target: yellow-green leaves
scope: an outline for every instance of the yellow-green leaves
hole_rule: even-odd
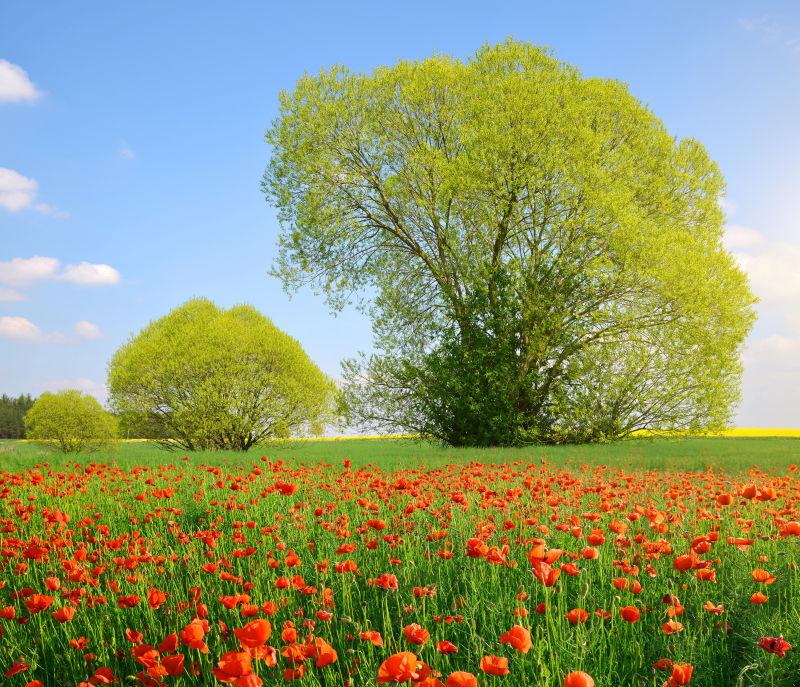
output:
[[[246,450],[264,438],[321,432],[324,424],[330,420],[335,386],[308,357],[298,342],[275,327],[272,322],[250,306],[240,305],[223,311],[206,299],[193,299],[149,325],[118,350],[109,365],[108,384],[112,405],[123,417],[127,425],[138,429],[167,445],[190,449],[225,449]]]
[[[78,390],[67,389],[56,393],[45,392],[35,402],[25,416],[26,434],[27,438],[56,447],[65,453],[95,451],[113,442],[117,437],[117,423],[115,418],[101,406],[95,398]]]

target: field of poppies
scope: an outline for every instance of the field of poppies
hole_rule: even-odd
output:
[[[369,459],[363,447],[318,448],[312,460],[281,450],[217,457],[154,453],[152,460],[117,460],[110,455],[67,460],[34,454],[1,463],[0,673],[4,684],[34,687],[119,684],[155,686],[297,684],[480,687],[759,686],[792,687],[800,684],[800,595],[800,472],[791,460],[688,469],[679,461],[655,468],[646,461],[552,461],[545,455],[473,453],[443,462],[416,457],[413,443],[402,461]]]

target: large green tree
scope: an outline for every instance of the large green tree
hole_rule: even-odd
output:
[[[274,270],[289,292],[307,283],[322,290],[335,310],[354,300],[373,317],[376,354],[345,362],[346,398],[354,421],[418,432],[455,444],[517,444],[532,441],[586,441],[621,437],[637,429],[690,430],[725,426],[740,392],[740,349],[754,318],[752,297],[744,274],[723,247],[722,176],[700,142],[671,137],[662,122],[618,81],[586,77],[531,44],[510,41],[481,49],[465,62],[442,55],[359,74],[340,66],[300,79],[293,91],[280,94],[280,114],[266,136],[274,151],[262,187],[280,212],[280,251]]]
[[[224,310],[205,299],[193,299],[150,324],[120,348],[109,363],[108,384],[111,406],[131,431],[155,438],[168,448],[247,450],[262,439],[319,431],[330,418],[335,398],[335,386],[309,358],[297,341],[275,327],[271,321],[252,307],[243,305]]]

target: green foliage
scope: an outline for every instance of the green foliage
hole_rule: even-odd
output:
[[[25,437],[25,431],[24,416],[31,407],[34,402],[30,395],[21,395],[15,398],[4,394],[0,398],[0,438],[9,439],[20,439]]]
[[[280,211],[280,253],[274,270],[289,292],[307,283],[322,290],[334,310],[353,299],[373,317],[376,355],[345,362],[345,398],[352,421],[382,428],[413,431],[454,444],[606,441],[643,428],[657,431],[715,429],[728,423],[739,395],[741,347],[755,317],[746,277],[721,243],[724,218],[718,202],[725,189],[721,173],[698,141],[672,138],[661,122],[618,81],[589,78],[530,44],[511,41],[483,48],[465,62],[442,56],[377,69],[371,74],[354,74],[342,66],[301,78],[292,93],[281,93],[280,115],[266,136],[274,151],[263,188]]]
[[[109,364],[108,381],[111,404],[129,431],[154,437],[169,447],[190,450],[223,449],[247,450],[262,439],[320,432],[324,423],[330,420],[335,393],[334,385],[307,356],[297,341],[275,327],[270,320],[251,307],[242,305],[224,311],[205,299],[193,299],[146,327],[118,350]]]
[[[525,444],[534,430],[527,422],[536,418],[521,416],[517,406],[520,400],[508,393],[514,386],[518,371],[517,356],[519,337],[509,326],[514,307],[512,292],[506,288],[497,289],[493,303],[489,302],[488,293],[477,288],[470,298],[467,310],[470,317],[459,326],[453,324],[443,331],[438,346],[416,360],[372,357],[367,362],[345,362],[346,377],[354,379],[362,366],[368,370],[368,377],[343,389],[343,399],[347,410],[356,417],[379,417],[383,408],[393,408],[395,422],[400,418],[403,427],[425,437],[435,438],[453,446],[488,446]],[[406,393],[402,404],[395,402],[399,387]]]
[[[117,438],[117,420],[92,396],[77,390],[69,389],[55,393],[45,392],[36,400],[25,416],[25,422],[27,437],[40,443],[57,447],[64,453],[76,453],[97,451],[113,443]]]

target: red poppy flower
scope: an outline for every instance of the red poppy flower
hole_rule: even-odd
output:
[[[485,673],[498,676],[509,674],[508,659],[500,656],[489,655],[481,658],[480,667]]]
[[[499,639],[500,643],[508,644],[517,650],[524,654],[528,653],[532,646],[531,635],[529,631],[524,627],[520,625],[515,625],[508,631],[502,634]]]
[[[418,673],[419,667],[416,655],[411,652],[400,652],[391,656],[379,666],[377,680],[378,684],[385,684],[389,683],[396,684],[414,680],[418,677]]]
[[[640,617],[640,612],[638,608],[634,606],[626,606],[620,609],[620,614],[623,619],[624,620],[630,623],[634,623],[638,621]]]
[[[176,654],[174,655],[166,656],[161,660],[161,664],[168,675],[174,677],[182,675],[184,672],[184,654]]]
[[[70,622],[73,618],[76,612],[74,607],[69,606],[65,606],[53,612],[52,615],[55,620],[60,623]]]
[[[442,654],[446,655],[456,653],[459,651],[456,645],[446,640],[441,641],[437,642],[436,646],[437,650]]]
[[[592,677],[588,673],[581,671],[574,671],[567,674],[564,680],[563,687],[594,687],[595,683]]]
[[[782,658],[785,657],[787,651],[792,650],[792,645],[787,642],[782,636],[778,637],[762,637],[756,645],[761,648]]]
[[[332,664],[338,660],[338,654],[330,644],[321,637],[315,637],[313,641],[309,646],[309,657],[315,660],[316,667],[321,668]]]
[[[35,614],[44,611],[52,605],[54,598],[50,596],[39,594],[34,594],[27,598],[24,602],[30,613]]]
[[[178,639],[178,635],[176,633],[172,633],[166,637],[158,646],[159,651],[163,653],[170,653],[174,652],[177,648],[179,643]]]
[[[8,678],[26,671],[29,669],[29,665],[25,662],[19,661],[14,661],[4,674],[4,677]]]
[[[450,674],[445,683],[445,687],[478,687],[478,682],[476,676],[471,673],[463,671],[457,671]]]
[[[373,630],[369,630],[367,631],[359,633],[362,640],[368,641],[377,647],[383,647],[383,639],[380,632]]]
[[[568,612],[565,617],[570,623],[575,624],[585,623],[589,617],[589,613],[585,609],[579,608],[575,608]]]
[[[429,632],[417,623],[413,623],[403,628],[403,631],[406,641],[413,644],[420,645],[424,644],[429,639]]]
[[[156,610],[166,601],[167,594],[157,589],[154,588],[149,590],[148,595],[148,603],[150,607]]]
[[[116,677],[111,669],[107,667],[99,667],[89,679],[90,684],[95,685],[109,685],[118,683],[119,679]]]
[[[235,628],[233,632],[243,647],[250,648],[255,648],[264,645],[271,635],[271,624],[266,619],[258,619],[250,622],[240,628]]]
[[[753,579],[757,582],[765,584],[770,585],[776,581],[777,577],[774,575],[763,569],[758,568],[758,569],[753,570],[751,574]]]
[[[202,619],[195,619],[180,631],[180,638],[182,643],[190,648],[199,650],[204,653],[208,653],[208,648],[204,641],[205,634],[209,631],[209,626],[207,621]]]
[[[251,674],[252,670],[251,657],[246,652],[229,651],[222,655],[213,671],[216,678],[221,681],[227,683],[236,683],[239,678]]]
[[[690,684],[693,670],[693,666],[689,664],[677,664],[673,664],[671,676],[665,684],[665,687],[681,687]]]

